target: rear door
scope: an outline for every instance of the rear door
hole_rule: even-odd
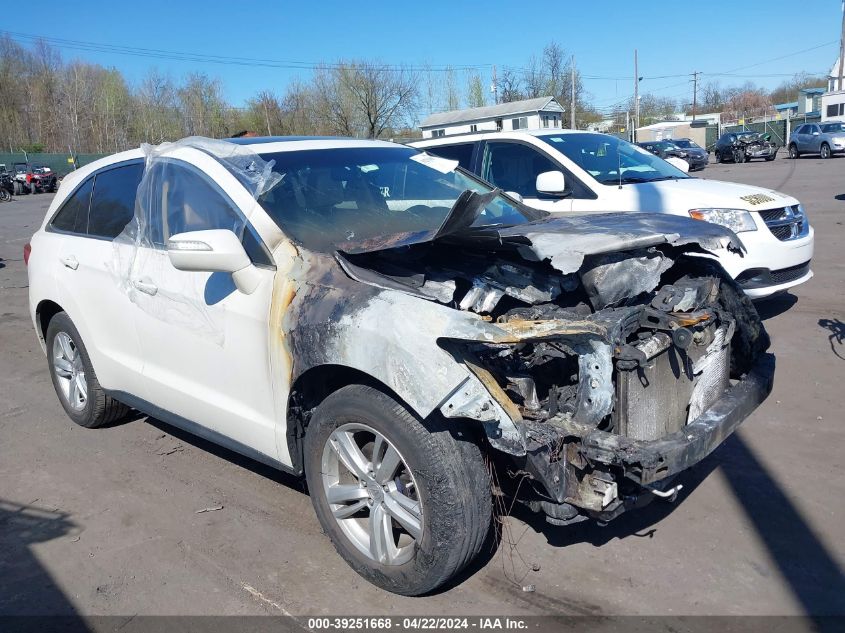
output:
[[[60,208],[46,231],[62,234],[61,249],[56,264],[59,302],[77,326],[88,350],[100,384],[106,389],[131,393],[139,378],[142,366],[139,344],[132,321],[132,306],[126,294],[120,290],[114,267],[122,247],[112,242],[133,216],[135,194],[144,168],[141,160],[103,168],[83,181]]]

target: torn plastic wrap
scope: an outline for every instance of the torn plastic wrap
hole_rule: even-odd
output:
[[[169,261],[166,247],[169,236],[190,231],[209,229],[228,229],[242,240],[247,222],[217,183],[194,163],[201,163],[204,157],[194,153],[199,151],[223,166],[255,200],[281,180],[282,176],[272,171],[273,163],[265,161],[248,147],[213,139],[191,137],[172,143],[165,143],[155,146],[144,144],[145,170],[137,192],[134,217],[113,242],[112,273],[120,289],[143,311],[153,317],[181,327],[221,345],[225,339],[225,305],[216,298],[223,286],[232,286],[224,273],[189,272],[176,270]]]

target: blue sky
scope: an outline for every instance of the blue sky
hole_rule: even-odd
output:
[[[389,64],[479,66],[482,77],[489,81],[490,65],[524,67],[531,54],[540,54],[545,43],[556,41],[575,56],[578,67],[587,78],[584,83],[600,108],[628,97],[632,89],[633,49],[638,48],[643,91],[680,99],[692,94],[688,77],[655,77],[703,71],[702,81],[717,80],[725,86],[751,80],[768,88],[778,85],[786,75],[800,71],[827,73],[838,53],[841,0],[810,0],[813,28],[793,28],[797,18],[808,15],[793,2],[783,0],[684,3],[651,0],[587,2],[521,3],[492,1],[473,3],[435,1],[419,2],[359,2],[324,0],[317,2],[229,2],[187,0],[124,2],[51,2],[46,19],[18,22],[0,27],[15,32],[96,43],[242,58],[312,62],[357,58],[377,59]],[[177,78],[196,69],[220,78],[227,98],[237,105],[263,88],[281,93],[292,78],[309,76],[309,70],[225,65],[62,48],[64,59],[80,58],[121,69],[131,81],[138,81],[152,66]],[[714,75],[740,68],[733,77]],[[819,48],[798,54],[792,53],[825,44]]]

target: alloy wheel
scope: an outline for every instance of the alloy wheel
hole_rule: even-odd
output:
[[[382,565],[400,565],[412,559],[423,532],[423,510],[415,479],[405,460],[393,444],[375,429],[360,423],[346,423],[333,431],[324,445],[321,464],[322,480],[325,496],[331,511],[341,530],[361,554]]]
[[[80,411],[85,408],[88,398],[88,388],[82,356],[72,339],[66,332],[58,332],[54,338],[52,347],[53,369],[62,394],[67,402],[73,410]]]

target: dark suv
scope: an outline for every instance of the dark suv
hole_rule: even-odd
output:
[[[731,161],[737,163],[749,162],[752,158],[760,158],[769,161],[775,160],[778,149],[777,145],[769,140],[769,136],[753,131],[744,131],[740,132],[731,132],[723,134],[715,144],[714,155],[716,162]]]
[[[677,157],[687,162],[691,171],[703,169],[709,162],[707,152],[701,148],[689,139],[672,139],[668,140],[645,141],[638,143],[639,146],[661,158]]]

